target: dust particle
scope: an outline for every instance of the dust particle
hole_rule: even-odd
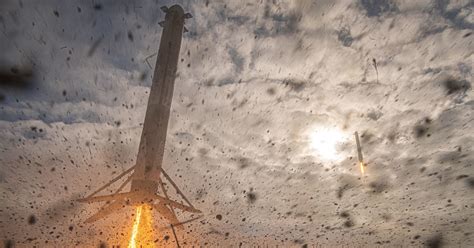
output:
[[[37,221],[36,217],[34,215],[30,215],[28,218],[28,222],[30,225],[34,225]]]

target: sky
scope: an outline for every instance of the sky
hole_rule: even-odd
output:
[[[187,31],[183,36],[167,137],[164,168],[203,216],[178,232],[181,244],[211,247],[253,247],[257,246],[306,247],[466,247],[474,242],[474,151],[474,97],[472,88],[474,4],[466,0],[405,0],[311,1],[307,0],[211,1],[140,1],[84,0],[71,2],[59,1],[8,0],[0,2],[0,236],[6,247],[112,247],[129,239],[133,208],[125,209],[93,224],[82,223],[101,206],[76,202],[133,165],[135,160],[162,29],[158,24],[165,16],[159,7],[179,4],[194,17],[186,20]],[[155,215],[156,238],[162,246],[175,246],[164,221]],[[366,174],[359,170],[354,134],[356,130],[360,135]],[[178,214],[183,221],[194,216]]]

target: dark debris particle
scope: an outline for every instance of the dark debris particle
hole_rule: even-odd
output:
[[[460,175],[456,177],[456,180],[465,179],[463,178],[468,178],[469,176],[464,174],[462,175]]]
[[[275,89],[271,87],[272,88],[268,88],[266,91],[267,94],[272,96],[276,94],[276,90]]]
[[[28,218],[28,224],[32,225],[36,224],[37,220],[35,216],[34,215],[30,215]]]
[[[102,10],[102,5],[98,3],[96,5],[95,3],[93,7],[94,9],[94,10],[98,11]]]
[[[54,10],[53,13],[56,17],[59,17],[59,12],[56,10]]]
[[[255,203],[255,202],[257,198],[256,194],[252,192],[248,192],[250,193],[247,193],[247,196],[248,202],[252,204]]]
[[[343,211],[340,215],[342,218],[346,218],[350,217],[349,213],[347,211]]]
[[[166,235],[164,237],[165,242],[166,240],[167,242],[170,238],[170,236]]]
[[[81,13],[82,9],[79,7],[77,7],[77,12],[80,13]]]
[[[429,238],[426,242],[426,247],[431,248],[439,248],[443,247],[443,241],[442,236],[440,233]]]
[[[240,158],[239,161],[239,167],[240,169],[244,169],[250,166],[250,161],[246,158]],[[204,102],[204,99],[203,100]]]
[[[218,214],[216,215],[216,219],[221,220],[222,220],[222,215]]]
[[[428,127],[427,127],[423,125],[416,125],[414,128],[414,133],[416,138],[419,138],[424,137],[428,130]]]
[[[466,181],[467,185],[472,189],[474,189],[474,178],[467,178]]]
[[[304,242],[305,241],[300,239],[296,239],[295,238],[294,243],[299,244],[303,244]]]
[[[99,245],[99,248],[107,248],[107,243],[106,243],[102,241],[101,241]]]
[[[13,67],[10,69],[11,73],[15,74],[19,74],[19,69],[17,67]]]
[[[385,221],[390,221],[392,219],[392,215],[391,217],[390,213],[383,213],[381,216],[381,218]]]
[[[348,189],[349,189],[349,185],[347,184],[344,185],[338,188],[337,193],[336,191],[337,195],[337,198],[340,199],[343,197],[344,192]]]
[[[344,222],[344,226],[348,228],[353,227],[354,226],[354,222],[352,220],[348,220]]]
[[[127,35],[129,40],[132,42],[134,41],[134,37],[132,32],[130,31],[129,30]]]
[[[74,228],[71,224],[68,229],[70,230],[68,231],[73,231]]]
[[[63,90],[62,95],[65,96],[67,95],[67,91],[65,90]]]
[[[306,87],[306,83],[307,82],[303,81],[297,79],[289,78],[282,81],[285,86],[289,86],[292,91],[299,92],[303,90]]]
[[[469,82],[465,80],[458,80],[451,78],[450,78],[445,81],[444,82],[443,84],[446,90],[448,96],[449,95],[460,92],[464,93],[465,92],[469,89],[471,88],[471,86]]]
[[[145,71],[146,72],[142,72],[140,75],[139,79],[140,81],[144,81],[145,80],[147,76],[147,72]]]
[[[373,191],[371,192],[376,193],[381,193],[388,189],[389,185],[386,182],[382,181],[376,181],[369,183],[369,185]]]
[[[342,45],[346,47],[350,47],[353,41],[353,37],[352,37],[349,29],[347,28],[342,28],[338,33],[338,39],[342,44]]]

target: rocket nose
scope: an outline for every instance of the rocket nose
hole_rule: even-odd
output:
[[[178,4],[171,6],[169,9],[169,10],[171,13],[175,13],[181,16],[184,16],[184,9],[179,5]]]

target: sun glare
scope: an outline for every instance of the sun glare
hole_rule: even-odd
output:
[[[336,128],[317,128],[310,132],[310,143],[311,147],[317,154],[321,159],[328,161],[337,161],[341,160],[345,157],[338,152],[338,146],[342,143],[347,139],[347,135],[340,130]]]

